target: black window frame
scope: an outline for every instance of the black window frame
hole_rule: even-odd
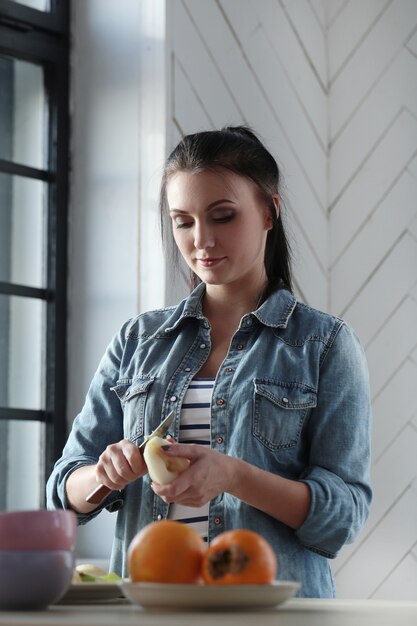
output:
[[[45,456],[44,463],[45,483],[55,461],[60,455],[67,436],[66,410],[67,390],[67,359],[66,340],[67,318],[67,240],[69,157],[69,82],[70,48],[70,0],[51,0],[50,12],[45,12],[8,0],[0,0],[0,54],[43,66],[48,104],[47,169],[38,169],[0,158],[0,172],[47,182],[47,226],[46,249],[47,267],[45,288],[38,288],[4,281],[0,282],[0,295],[37,299],[46,303],[46,310],[44,378],[44,411],[0,406],[0,420],[34,420],[45,424]]]

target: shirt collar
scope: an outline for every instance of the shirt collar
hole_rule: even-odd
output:
[[[285,328],[296,305],[297,301],[291,292],[283,288],[272,293],[262,305],[257,310],[252,313],[262,324],[272,327],[280,327]],[[202,310],[202,301],[205,291],[205,283],[200,283],[191,293],[185,301],[185,303],[181,318],[192,317],[199,319],[205,319]]]

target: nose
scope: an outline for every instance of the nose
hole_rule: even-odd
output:
[[[194,227],[194,244],[195,248],[201,250],[214,247],[214,238],[212,230],[207,224],[196,223]]]

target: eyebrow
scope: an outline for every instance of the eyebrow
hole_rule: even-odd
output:
[[[206,211],[207,211],[215,207],[220,204],[228,203],[235,204],[234,201],[226,198],[222,198],[211,203],[206,207]],[[168,212],[175,212],[183,214],[187,214],[189,212],[183,210],[174,208],[170,208]]]

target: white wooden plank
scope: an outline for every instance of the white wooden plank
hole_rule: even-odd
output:
[[[301,45],[289,23],[286,15],[279,3],[275,0],[263,0],[260,4],[249,0],[245,6],[246,20],[251,13],[254,22],[260,19],[269,42],[275,52],[277,61],[285,74],[291,90],[297,97],[316,132],[322,144],[327,150],[328,140],[327,107],[327,100],[326,95],[305,55]],[[226,12],[229,19],[233,24],[241,12],[240,5],[233,0],[223,0],[222,5]],[[268,57],[268,65],[274,64],[274,57]],[[281,85],[278,77],[271,83]],[[280,97],[286,87],[282,86],[280,90]],[[241,45],[245,47],[245,41],[241,40]]]
[[[329,73],[329,81],[331,82],[340,69],[376,21],[377,19],[385,9],[387,4],[391,0],[351,0],[345,7],[342,15],[342,19],[336,19],[331,25],[328,32],[328,46],[332,53],[328,55]]]
[[[398,601],[417,601],[417,560],[412,554],[408,554],[399,564],[372,596],[373,599],[387,601],[385,600]]]
[[[252,35],[256,29],[260,27],[261,23],[259,15],[259,5],[251,0],[240,0],[236,4],[236,0],[219,0],[220,5],[241,43],[244,49],[246,42]],[[198,0],[202,2],[207,0]]]
[[[417,501],[416,494],[409,488],[372,532],[370,536],[352,556],[346,564],[336,574],[336,585],[339,590],[338,597],[347,598],[371,598],[376,590],[383,582],[387,572],[391,571],[401,562],[415,542],[415,530],[417,526]]]
[[[331,204],[349,181],[358,171],[367,157],[378,143],[385,130],[403,107],[407,107],[410,111],[417,110],[417,59],[404,49],[382,75],[369,95],[331,146],[329,200]]]
[[[182,3],[176,1],[173,20],[174,30],[174,51],[200,99],[204,104],[204,108],[209,114],[214,126],[219,127],[233,123],[238,123],[242,118],[241,112],[234,99],[233,94],[225,83],[208,50],[202,41]],[[191,102],[188,106],[191,114]]]
[[[417,218],[413,220],[409,227],[409,232],[417,241]],[[417,214],[417,211],[416,212]],[[417,274],[417,271],[416,272]],[[417,279],[417,276],[416,277]]]
[[[294,273],[304,295],[306,303],[322,310],[328,310],[328,284],[327,275],[322,272],[320,268],[309,244],[306,239],[303,231],[299,229],[296,235],[296,245],[294,251]]]
[[[212,128],[213,124],[198,98],[197,94],[192,88],[180,65],[175,62],[174,73],[174,96],[173,100],[174,106],[174,116],[182,131],[186,134]]]
[[[410,329],[415,329],[417,320],[417,303],[408,297],[401,305],[392,317],[388,320],[383,329],[374,339],[368,347],[366,351],[368,363],[371,375],[370,379],[372,396],[373,398],[381,391],[383,387],[394,374],[405,360],[417,343],[417,339],[415,335],[410,334]]]
[[[334,138],[371,89],[374,83],[413,31],[416,25],[416,19],[410,19],[416,14],[415,5],[415,0],[394,0],[387,8],[378,22],[352,56],[342,72],[337,76],[332,85],[331,94],[331,105],[330,126],[331,138]]]
[[[407,42],[406,46],[417,58],[417,31],[416,31]]]
[[[405,490],[413,483],[416,472],[417,456],[414,452],[417,441],[417,433],[411,426],[407,426],[401,434],[392,443],[385,453],[372,468],[373,500],[369,517],[362,532],[353,544],[345,545],[333,563],[333,570],[337,575],[354,555],[365,546],[375,528],[383,519],[389,511],[392,505]]]
[[[332,25],[336,19],[342,19],[345,8],[349,5],[349,0],[325,0],[325,5],[327,17],[327,21],[328,27]]]
[[[282,122],[285,132],[297,158],[323,206],[325,206],[327,199],[327,156],[326,152],[319,142],[305,113],[294,93],[288,80],[279,63],[276,62],[276,56],[274,50],[265,36],[263,29],[258,29],[246,44],[246,52],[253,68],[271,104],[275,108],[275,113]],[[265,59],[268,59],[273,62],[265,63]]]
[[[302,215],[303,211],[311,211],[315,214],[321,208],[311,188],[300,165],[296,159],[292,148],[272,112],[271,107],[260,91],[252,73],[242,57],[241,51],[226,25],[222,16],[215,3],[204,2],[200,6],[199,12],[193,15],[199,30],[205,40],[208,47],[212,49],[216,62],[220,68],[225,79],[241,104],[245,118],[255,129],[268,145],[279,163],[284,163],[284,173],[285,189],[291,190],[291,204],[294,210],[300,217],[300,223],[303,224]],[[320,247],[317,252],[326,264],[327,258],[327,250]],[[193,2],[188,1],[187,7],[194,7]]]
[[[386,253],[411,224],[416,214],[417,182],[406,170],[396,184],[388,193],[357,235],[331,270],[331,310],[338,315],[343,315],[343,312],[381,262]]]
[[[414,299],[415,302],[417,302],[417,284],[415,285],[414,285],[410,292],[410,297]]]
[[[412,159],[413,160],[409,163],[408,170],[417,180],[417,157],[416,157]]]
[[[382,390],[373,403],[372,451],[372,456],[375,462],[386,449],[417,411],[417,372],[417,364],[408,359]]]
[[[309,0],[313,11],[316,16],[323,31],[327,31],[327,17],[326,4],[326,0]]]
[[[169,132],[168,147],[168,153],[170,153],[177,145],[181,140],[183,136],[180,131],[178,126],[174,123],[173,122],[170,126]]]
[[[398,305],[404,298],[416,280],[417,254],[417,243],[409,234],[405,233],[360,292],[344,314],[346,318],[358,332],[364,344],[368,345]],[[373,312],[364,316],[364,311]]]
[[[340,197],[332,209],[330,215],[330,246],[331,262],[334,263],[363,224],[370,212],[374,210],[388,192],[393,183],[413,156],[417,142],[417,120],[405,109],[396,119],[383,138],[377,148],[364,164],[361,170]]]
[[[280,0],[290,18],[292,24],[302,42],[306,53],[311,63],[312,63],[323,86],[327,86],[326,42],[323,36],[323,32],[312,10],[310,5],[303,0]]]

